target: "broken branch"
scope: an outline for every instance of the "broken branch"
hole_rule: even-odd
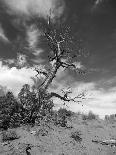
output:
[[[69,102],[71,101],[80,103],[81,101],[77,99],[83,99],[81,100],[85,99],[85,95],[84,92],[79,94],[80,95],[75,96],[77,97],[72,98],[68,96],[68,93],[65,93],[64,96],[62,96],[56,93],[52,92],[51,92],[49,96],[49,99],[53,97],[56,97],[64,101]]]
[[[47,77],[48,77],[48,73],[47,72],[36,69],[34,70],[38,73],[37,74],[36,76],[40,74],[42,74]]]
[[[75,69],[79,74],[85,74],[86,72],[86,71],[81,69],[77,67],[76,66],[75,64],[71,63],[71,64],[63,62],[61,62],[61,66],[66,69],[67,68],[71,67]]]

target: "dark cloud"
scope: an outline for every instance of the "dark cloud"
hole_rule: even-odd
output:
[[[40,10],[37,10],[37,7],[40,3],[43,4],[44,0],[35,0],[36,5],[36,9],[33,10],[34,5],[29,9],[27,3],[31,2],[32,5],[32,0],[26,1],[28,0],[16,2],[16,0],[0,0],[0,24],[1,28],[0,43],[0,60],[7,64],[13,65],[13,63],[16,59],[18,53],[26,55],[25,61],[32,65],[39,63],[41,64],[48,63],[47,61],[49,49],[46,42],[42,37],[37,35],[38,31],[35,26],[38,21],[39,24],[41,20],[45,25],[47,16],[50,12],[50,8],[57,8],[52,13],[52,17],[57,24],[58,25],[59,21],[63,23],[63,25],[67,25],[71,27],[71,34],[74,38],[74,44],[73,52],[77,52],[78,40],[82,40],[82,46],[85,50],[89,51],[89,57],[79,57],[78,61],[90,71],[87,74],[83,76],[71,71],[62,74],[62,77],[58,77],[54,83],[53,88],[56,87],[56,81],[63,83],[67,75],[69,84],[79,83],[90,84],[94,85],[94,89],[92,86],[91,90],[98,93],[96,96],[105,103],[104,97],[108,96],[108,102],[114,103],[115,99],[114,94],[116,93],[111,89],[115,89],[116,83],[115,76],[116,78],[116,51],[116,19],[115,21],[116,13],[116,0],[65,0],[60,3],[56,0],[47,1],[47,7],[43,6]],[[4,69],[6,70],[2,79],[3,81],[6,76],[8,72],[11,77],[11,81],[13,82],[15,78],[15,73],[20,73],[15,67],[14,71],[12,65],[11,72],[13,69],[13,78],[10,73],[10,68]],[[23,80],[23,79],[19,74],[21,84],[21,81],[25,82],[27,77]],[[100,105],[96,108],[101,108],[105,106],[105,105]],[[28,69],[24,69],[21,73],[26,71],[28,73]],[[95,104],[99,104],[97,98]],[[16,84],[15,87],[12,83],[11,87],[14,86],[16,91]],[[6,38],[9,41],[2,40]],[[114,96],[113,100],[109,99]],[[56,3],[50,3],[52,2],[58,2]],[[104,92],[105,90],[109,93]],[[110,105],[107,103],[109,108]],[[20,6],[23,4],[22,8]],[[39,42],[36,41],[39,40]]]

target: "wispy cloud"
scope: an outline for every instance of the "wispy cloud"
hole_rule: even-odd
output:
[[[1,61],[8,65],[15,64],[15,59],[0,59],[0,61]]]
[[[97,8],[103,3],[107,1],[108,0],[95,0],[95,2],[92,8],[92,11],[96,10],[96,8]]]
[[[40,53],[43,53],[43,50],[41,49],[36,49],[33,53],[33,55],[38,56],[39,56]]]
[[[28,45],[28,47],[31,52],[34,56],[39,56],[39,54],[43,52],[42,48],[41,50],[39,46],[41,38],[39,37],[41,37],[41,33],[39,29],[34,25],[32,25],[28,27],[28,25],[26,29],[27,29],[26,32],[26,38]]]
[[[4,0],[3,2],[5,3],[8,8],[9,13],[14,14],[20,15],[21,16],[25,15],[26,16],[35,16],[42,17],[46,19],[48,15],[52,14],[51,15],[52,19],[53,18],[57,16],[58,18],[63,12],[64,8],[64,4],[63,0],[22,0],[18,1],[14,0]]]
[[[36,48],[39,41],[39,38],[41,35],[39,31],[36,27],[35,25],[31,25],[30,27],[27,27],[27,41],[29,45],[29,48],[36,50],[34,49]]]
[[[0,25],[0,40],[2,40],[4,42],[8,43],[9,41],[5,34],[4,30],[1,24]]]
[[[95,5],[98,5],[102,2],[104,1],[102,0],[96,0],[95,3]]]

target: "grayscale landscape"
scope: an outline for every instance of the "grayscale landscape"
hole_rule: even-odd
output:
[[[116,155],[116,72],[116,25],[116,0],[19,0],[0,0],[0,155]]]

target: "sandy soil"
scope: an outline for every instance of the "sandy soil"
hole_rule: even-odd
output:
[[[72,125],[72,128],[66,128],[51,126],[51,129],[47,128],[41,128],[38,126],[33,127],[33,128],[29,126],[22,127],[15,129],[17,133],[20,138],[18,139],[3,143],[1,139],[1,133],[0,136],[0,155],[26,155],[26,149],[27,145],[30,145],[31,149],[29,151],[31,155],[116,155],[116,147],[109,145],[103,145],[99,143],[95,143],[91,141],[94,140],[105,140],[116,139],[116,122],[111,123],[107,123],[102,120],[92,120],[86,121],[78,120],[77,118],[73,118],[72,123],[68,122]],[[76,141],[70,136],[75,132],[79,132],[82,139],[82,141]],[[35,131],[36,131],[36,134],[30,132]],[[44,129],[42,130],[39,129]],[[44,134],[41,133],[43,132]]]

